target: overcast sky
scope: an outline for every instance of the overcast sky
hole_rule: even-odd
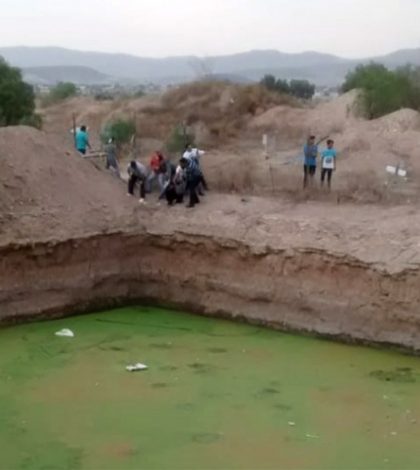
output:
[[[202,56],[226,54],[254,49],[276,49],[287,52],[314,50],[331,53],[347,57],[362,57],[384,54],[400,48],[420,47],[420,0],[0,0],[0,46],[26,45],[33,46],[55,45],[74,49],[130,53],[145,56],[159,56],[196,54]]]

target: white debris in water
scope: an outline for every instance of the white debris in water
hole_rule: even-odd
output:
[[[140,363],[136,363],[138,364],[130,365],[126,366],[126,370],[130,372],[140,371],[148,369],[148,366],[144,364]]]
[[[310,434],[306,434],[306,437],[309,439],[319,439],[319,436]]]
[[[295,422],[291,421],[289,421],[288,424],[290,426],[294,426],[297,424]]]
[[[59,337],[67,337],[72,338],[76,335],[69,329],[63,329],[61,330],[56,332],[55,335]]]

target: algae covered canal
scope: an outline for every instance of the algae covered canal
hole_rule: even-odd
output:
[[[389,352],[294,336],[257,327],[162,310],[138,307],[0,329],[0,469],[391,469],[420,469],[420,359]],[[124,367],[141,361],[150,367],[146,371],[130,373]],[[75,338],[60,338],[53,334],[61,328],[69,328],[75,332]]]

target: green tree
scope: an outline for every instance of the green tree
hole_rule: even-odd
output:
[[[359,65],[352,71],[347,74],[344,84],[342,86],[342,91],[347,92],[353,89],[360,88],[364,88],[368,86],[375,81],[375,79],[383,77],[388,75],[389,71],[384,65],[372,62],[367,65]]]
[[[61,101],[74,96],[77,94],[77,88],[75,84],[70,82],[59,82],[50,92],[51,101],[56,102]]]
[[[359,66],[347,75],[346,80],[342,87],[343,91],[348,91],[356,88],[361,90],[359,102],[362,113],[369,119],[374,119],[402,108],[406,107],[418,110],[420,107],[420,88],[416,80],[416,73],[414,69],[410,68],[405,68],[394,71],[388,70],[383,64],[371,63]]]
[[[264,76],[260,82],[260,84],[266,88],[271,91],[277,91],[276,82],[276,77],[273,75],[268,74]]]
[[[260,82],[260,84],[269,90],[277,93],[286,94],[294,96],[298,98],[307,99],[311,99],[315,92],[315,86],[306,80],[292,80],[289,82],[286,80],[280,79],[276,79],[275,75],[265,75],[263,79]]]
[[[409,81],[411,86],[410,91],[410,102],[413,102],[416,109],[420,109],[420,67],[416,67],[412,65],[408,65],[399,68],[395,71],[399,76],[407,78]]]
[[[136,128],[134,120],[117,119],[106,124],[101,134],[101,138],[104,144],[108,142],[110,138],[114,138],[117,145],[122,145],[128,143],[136,133]]]
[[[28,119],[33,115],[35,108],[35,96],[33,88],[22,80],[22,76],[19,69],[9,66],[4,60],[0,58],[0,125],[7,126],[20,124],[23,119]]]
[[[306,80],[291,80],[289,86],[290,90],[290,94],[295,97],[308,100],[312,98],[315,92],[315,85]]]
[[[275,86],[275,90],[280,93],[289,94],[291,93],[290,86],[287,80],[279,79],[277,79]]]

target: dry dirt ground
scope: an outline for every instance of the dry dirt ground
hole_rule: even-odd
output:
[[[57,143],[54,138],[31,128],[6,128],[0,130],[0,149],[3,167],[0,177],[0,242],[2,246],[13,243],[49,240],[63,240],[85,235],[137,229],[164,233],[181,231],[213,237],[224,235],[258,246],[305,247],[350,255],[369,263],[374,263],[392,271],[418,265],[420,258],[420,219],[417,205],[411,204],[397,205],[353,204],[337,201],[337,194],[319,190],[307,193],[307,199],[298,201],[279,197],[261,197],[244,194],[219,194],[213,189],[202,200],[202,204],[193,210],[188,210],[183,206],[169,208],[163,203],[157,206],[157,194],[149,195],[147,206],[141,206],[135,198],[126,197],[126,184],[105,171],[99,170],[76,153]],[[299,178],[301,169],[295,169]]]

